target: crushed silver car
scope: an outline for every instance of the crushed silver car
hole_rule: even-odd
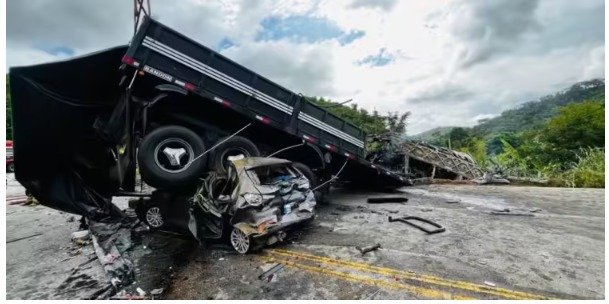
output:
[[[172,199],[160,205],[155,197],[142,209],[142,219],[154,228],[163,228],[156,224],[180,221],[188,224],[188,229],[193,236],[200,241],[225,237],[236,251],[243,254],[284,239],[288,231],[298,224],[313,220],[315,213],[316,200],[307,178],[287,160],[275,158],[252,157],[230,160],[227,176],[219,175],[213,172],[205,177],[197,189],[195,195],[178,199]],[[191,203],[189,210],[178,215],[181,219],[162,218],[176,212],[179,201]],[[154,212],[155,217],[149,216]],[[185,213],[189,214],[184,218]]]

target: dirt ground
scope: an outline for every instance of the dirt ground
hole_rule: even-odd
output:
[[[392,194],[347,191],[338,189],[332,192],[330,203],[319,206],[317,218],[309,225],[289,235],[289,240],[253,254],[238,255],[224,243],[206,244],[202,247],[191,246],[174,268],[163,297],[170,299],[443,299],[448,298],[513,299],[565,298],[570,299],[604,299],[604,189],[576,189],[499,186],[447,185],[405,187],[401,192]],[[55,298],[82,298],[100,288],[103,277],[98,261],[89,262],[82,273],[92,278],[77,286],[69,285],[74,269],[91,258],[89,251],[71,256],[70,233],[78,228],[78,222],[67,222],[70,216],[42,206],[33,207],[13,205],[7,207],[7,298],[12,299]],[[435,221],[446,228],[445,232],[429,235],[402,222],[388,222],[388,217],[407,216],[418,216]],[[409,201],[405,203],[367,204],[367,197],[387,195],[408,197]],[[355,246],[365,247],[380,242],[381,249],[362,255]],[[155,253],[154,246],[149,245],[153,250],[139,261],[143,268]],[[494,215],[490,212],[508,208],[513,215]],[[9,196],[18,193],[18,187],[9,185]],[[148,277],[162,274],[154,269],[144,273]],[[21,240],[15,239],[37,233],[41,235]]]

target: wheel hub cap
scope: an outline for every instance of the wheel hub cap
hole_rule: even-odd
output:
[[[171,165],[174,166],[180,166],[180,160],[183,155],[186,154],[186,150],[182,148],[175,149],[173,148],[166,147],[163,151],[163,152],[167,157],[169,160]]]
[[[250,241],[249,238],[244,232],[237,228],[234,228],[231,234],[231,243],[234,249],[238,252],[242,254],[245,254],[248,250],[250,245]]]
[[[163,224],[163,218],[160,211],[160,208],[156,207],[151,207],[146,213],[146,220],[149,225],[155,228],[160,228]]]

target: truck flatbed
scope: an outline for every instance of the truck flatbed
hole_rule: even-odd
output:
[[[349,170],[351,174],[362,175],[373,174],[387,180],[388,185],[406,184],[408,180],[403,174],[369,162],[365,158],[365,132],[349,122],[310,102],[303,96],[283,87],[168,27],[150,18],[146,17],[133,39],[122,61],[126,64],[198,95],[209,101],[221,104],[225,107],[295,136],[301,138],[314,145],[335,155],[352,159],[357,165]]]

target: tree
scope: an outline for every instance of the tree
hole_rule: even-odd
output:
[[[589,101],[581,103],[570,104],[560,109],[558,114],[547,122],[539,134],[541,143],[543,144],[544,152],[553,159],[561,163],[565,163],[575,161],[577,153],[581,148],[598,147],[604,147],[605,140],[604,133],[605,123],[604,116],[604,104],[599,102]]]
[[[449,133],[449,139],[451,144],[451,148],[456,149],[466,146],[466,141],[470,136],[468,132],[465,128],[459,127],[457,127],[452,129]]]
[[[407,120],[411,113],[407,112],[400,114],[396,111],[397,112],[389,112],[385,119],[387,126],[388,131],[392,133],[400,134],[405,134],[406,132]]]

